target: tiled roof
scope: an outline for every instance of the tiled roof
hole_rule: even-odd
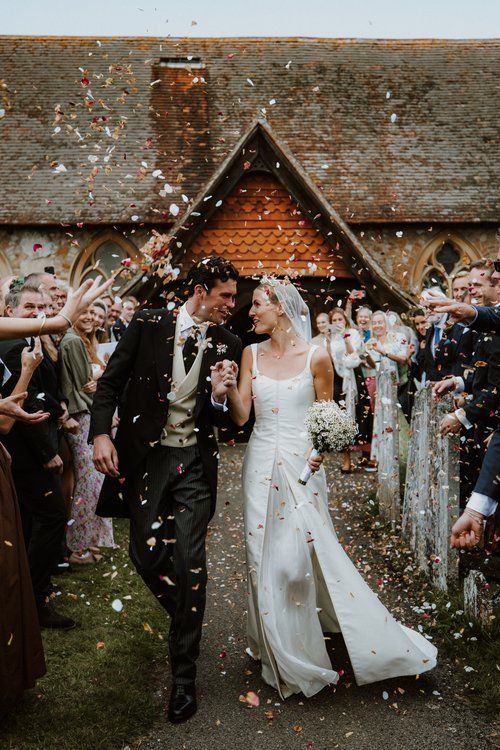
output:
[[[170,204],[181,204],[183,193],[192,199],[258,115],[267,117],[277,137],[287,146],[347,223],[387,221],[493,221],[498,219],[498,119],[499,41],[364,41],[319,39],[16,38],[0,37],[0,131],[1,223],[118,222],[171,222]],[[192,56],[190,72],[177,64]]]
[[[220,253],[233,262],[244,275],[254,275],[288,273],[295,271],[307,276],[330,276],[352,278],[341,257],[333,253],[330,247],[308,218],[273,177],[260,173],[254,173],[247,176],[226,199],[222,208],[210,220],[189,249],[188,261],[194,256]]]

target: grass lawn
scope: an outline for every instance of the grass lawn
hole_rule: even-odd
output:
[[[78,620],[79,627],[66,633],[44,631],[43,635],[48,673],[11,713],[0,728],[0,748],[12,750],[119,750],[135,738],[144,734],[161,715],[163,707],[155,697],[155,677],[165,664],[165,680],[170,679],[167,665],[166,616],[136,573],[128,557],[128,522],[114,521],[115,537],[119,549],[105,551],[105,559],[96,565],[86,566],[54,579],[61,592],[56,599],[57,608]],[[122,601],[123,609],[118,613],[111,607],[115,599]]]

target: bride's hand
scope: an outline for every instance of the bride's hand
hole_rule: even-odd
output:
[[[215,401],[223,401],[228,395],[237,385],[237,364],[228,360],[216,363],[211,369],[212,393]]]
[[[324,456],[320,454],[314,457],[310,457],[311,450],[308,455],[307,460],[309,467],[313,472],[317,472],[321,466],[324,460]]]

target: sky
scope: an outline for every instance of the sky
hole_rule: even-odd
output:
[[[87,0],[75,3],[68,0],[0,0],[0,34],[40,36],[191,36],[195,37],[274,36],[295,36],[347,38],[488,38],[500,36],[500,0],[174,0],[155,1],[137,0]]]

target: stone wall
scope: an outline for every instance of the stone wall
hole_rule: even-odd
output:
[[[366,248],[394,281],[410,293],[416,293],[419,279],[414,276],[423,255],[432,243],[449,236],[452,241],[459,244],[465,254],[475,252],[478,257],[484,256],[495,257],[498,245],[498,235],[494,225],[394,225],[355,226],[354,231]],[[20,226],[0,227],[0,275],[7,275],[9,266],[15,274],[26,274],[33,271],[42,270],[44,266],[53,265],[61,278],[68,279],[71,268],[76,258],[96,236],[112,227],[104,224],[98,227],[53,226]],[[122,226],[114,227],[138,248],[143,244],[149,235],[150,227]],[[34,251],[36,244],[42,247]]]
[[[79,227],[45,226],[17,227],[0,227],[0,276],[11,274],[21,275],[41,271],[46,266],[54,266],[56,273],[61,279],[69,280],[70,271],[76,259],[88,246],[96,238],[107,229],[112,228],[104,224],[102,227]],[[139,249],[149,237],[149,231],[143,227],[116,227],[117,231]]]
[[[438,238],[449,239],[474,260],[473,251],[477,257],[495,257],[499,246],[498,227],[489,224],[467,225],[436,224],[414,225],[393,225],[355,226],[351,227],[366,249],[385,270],[388,275],[399,285],[412,294],[418,293],[419,278],[415,278],[414,272],[418,262]]]

